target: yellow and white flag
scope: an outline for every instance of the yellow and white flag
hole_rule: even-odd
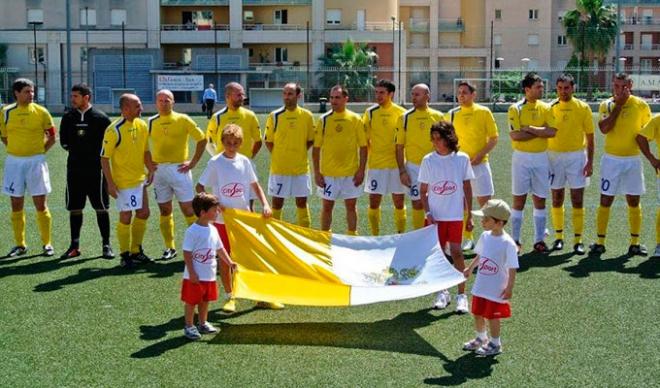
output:
[[[432,226],[400,235],[376,237],[360,237],[340,235],[310,229],[273,219],[265,219],[261,215],[240,210],[226,209],[224,215],[231,246],[231,257],[239,265],[234,277],[234,297],[247,299],[296,305],[321,306],[346,306],[413,298],[446,289],[465,281],[464,276],[448,262],[439,246],[436,229]]]

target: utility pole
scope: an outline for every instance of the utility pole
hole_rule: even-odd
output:
[[[66,46],[67,73],[67,79],[66,84],[67,86],[66,93],[70,92],[72,85],[72,74],[71,41],[71,17],[70,12],[71,7],[70,0],[66,0],[66,37],[67,41]],[[66,98],[63,98],[63,102],[67,100]]]

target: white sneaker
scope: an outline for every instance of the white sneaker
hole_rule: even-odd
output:
[[[456,312],[460,314],[465,314],[469,312],[468,301],[468,297],[464,294],[458,294],[456,298]]]
[[[660,244],[657,244],[653,256],[656,257],[660,257]]]
[[[445,290],[438,292],[436,300],[433,307],[435,309],[443,309],[447,307],[451,302],[451,297],[448,291],[446,290]]]
[[[463,243],[462,248],[463,251],[469,251],[473,250],[475,246],[473,241],[468,239]]]

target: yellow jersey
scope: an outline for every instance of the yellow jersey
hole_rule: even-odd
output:
[[[557,130],[555,137],[548,139],[548,149],[555,152],[572,152],[582,150],[586,147],[586,134],[594,134],[594,127],[592,115],[592,111],[589,105],[574,97],[569,101],[565,102],[557,99],[550,104],[555,124],[553,125]]]
[[[634,156],[639,154],[639,148],[636,142],[636,136],[641,130],[651,119],[651,111],[647,103],[643,100],[635,96],[631,95],[623,106],[618,116],[613,129],[605,135],[605,152],[611,155],[624,157],[629,156]],[[601,103],[599,107],[599,121],[605,118],[611,113],[615,106],[613,98],[609,98]]]
[[[475,157],[487,144],[490,139],[499,136],[496,123],[492,113],[489,109],[482,105],[474,103],[469,107],[459,106],[449,111],[446,115],[454,127],[458,138],[460,150],[468,154],[471,159]],[[483,158],[483,162],[488,160],[488,154]]]
[[[271,174],[280,175],[300,175],[308,173],[309,168],[307,143],[314,141],[314,119],[312,113],[308,110],[297,106],[292,112],[283,107],[272,112],[267,116],[265,135],[265,141],[273,144],[271,159],[270,170]]]
[[[54,127],[53,119],[48,111],[43,107],[35,103],[31,103],[22,107],[14,103],[2,108],[2,113],[0,116],[0,136],[7,139],[7,153],[11,155],[24,157],[45,153],[45,131]]]
[[[111,164],[112,177],[118,189],[124,189],[136,187],[146,179],[144,155],[148,150],[148,132],[147,125],[143,120],[136,118],[131,122],[121,117],[111,123],[104,133],[103,146],[101,153],[101,157],[109,159]]]
[[[368,167],[371,169],[390,169],[397,168],[396,155],[396,126],[399,118],[405,111],[404,107],[391,103],[386,106],[382,106],[377,104],[369,108],[364,112],[363,119],[369,148]]]
[[[524,99],[510,106],[508,112],[508,118],[511,131],[518,131],[523,127],[530,126],[543,127],[545,126],[554,127],[554,122],[550,105],[542,101],[538,100],[532,103],[525,98]],[[530,140],[522,141],[512,140],[512,146],[514,150],[525,152],[536,153],[545,152],[548,147],[548,142],[547,138],[536,137]]]
[[[317,123],[314,143],[314,147],[320,147],[320,170],[322,175],[332,177],[344,177],[353,176],[356,172],[359,166],[359,161],[358,152],[360,147],[366,147],[367,144],[364,130],[364,125],[359,115],[353,112],[348,110],[338,113],[331,110],[320,117]]]
[[[151,145],[152,158],[155,163],[181,163],[187,160],[189,155],[188,144],[190,136],[196,143],[204,138],[205,134],[189,116],[172,111],[169,115],[162,115],[158,114],[148,119],[148,129]]]
[[[433,151],[433,146],[431,142],[430,129],[434,123],[445,120],[442,112],[429,108],[422,110],[413,108],[406,111],[402,114],[397,122],[396,135],[396,144],[404,146],[405,157],[407,161],[415,164],[420,165],[424,156]]]
[[[259,123],[255,113],[243,107],[233,110],[226,106],[213,115],[208,123],[206,137],[215,144],[217,154],[221,153],[224,149],[221,141],[222,129],[228,124],[237,124],[243,129],[243,142],[238,152],[252,159],[252,149],[255,142],[261,141],[261,136]]]

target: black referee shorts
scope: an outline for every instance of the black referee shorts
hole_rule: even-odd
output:
[[[84,209],[86,202],[87,197],[95,210],[107,210],[109,207],[109,198],[106,181],[100,169],[67,169],[67,185],[65,198],[67,211]]]

